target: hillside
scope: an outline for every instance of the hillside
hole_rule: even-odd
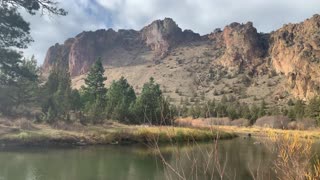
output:
[[[232,23],[223,29],[216,29],[210,34],[201,36],[190,30],[182,30],[172,19],[156,20],[139,31],[133,30],[98,30],[94,32],[83,32],[73,38],[66,40],[64,44],[57,44],[49,48],[42,69],[44,75],[48,74],[53,65],[58,65],[62,67],[68,67],[73,80],[73,86],[78,88],[84,84],[83,80],[91,65],[98,57],[102,58],[106,71],[107,85],[123,76],[132,84],[136,91],[140,92],[143,84],[152,76],[162,87],[165,94],[171,97],[173,102],[179,103],[187,98],[191,102],[214,98],[219,99],[224,95],[232,95],[244,102],[251,103],[255,102],[259,103],[262,99],[269,103],[277,105],[285,105],[290,98],[297,98],[305,100],[320,93],[320,15],[314,15],[313,17],[297,24],[288,24],[277,30],[267,34],[258,33],[251,22],[243,24],[237,23]]]

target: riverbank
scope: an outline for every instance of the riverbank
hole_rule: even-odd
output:
[[[203,129],[199,129],[183,127],[161,126],[131,126],[112,122],[96,125],[89,125],[85,126],[78,124],[58,124],[56,125],[25,123],[7,124],[0,124],[0,146],[10,146],[12,145],[17,146],[21,145],[26,146],[39,146],[62,145],[77,145],[81,146],[90,145],[124,144],[138,143],[159,142],[163,143],[170,142],[204,141],[208,141],[219,137],[219,139],[229,139],[238,136],[233,133],[226,133],[219,130]]]
[[[253,126],[246,127],[228,126],[216,126],[216,125],[209,128],[217,129],[229,133],[234,133],[240,136],[248,136],[249,134],[254,137],[264,137],[271,133],[276,135],[280,135],[289,134],[295,135],[301,138],[309,138],[317,140],[320,140],[320,130],[319,128],[315,129],[305,130],[285,130],[279,129],[265,128]]]
[[[176,125],[183,127],[188,127],[202,129],[214,129],[225,132],[237,134],[239,136],[248,136],[263,137],[267,136],[271,134],[276,135],[281,135],[288,134],[296,136],[300,138],[309,138],[317,140],[318,138],[320,141],[320,128],[314,127],[303,129],[281,129],[258,126],[253,125],[253,126],[249,125],[248,120],[243,119],[235,120],[235,125],[230,125],[230,123],[226,123],[226,121],[231,121],[226,118],[211,118],[203,119],[181,118],[176,120]]]

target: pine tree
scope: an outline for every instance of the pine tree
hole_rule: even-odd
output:
[[[9,85],[15,82],[16,77],[21,77],[28,78],[35,81],[36,77],[32,72],[22,66],[22,54],[15,49],[23,49],[28,47],[29,43],[33,41],[30,35],[30,27],[29,23],[25,21],[19,12],[22,10],[26,10],[30,15],[35,15],[37,11],[41,11],[43,13],[47,13],[59,15],[67,15],[66,11],[57,7],[57,3],[52,0],[30,0],[26,1],[18,0],[6,0],[0,2],[0,17],[1,21],[0,26],[0,38],[1,36],[0,45],[0,85]]]
[[[133,88],[127,81],[124,77],[122,77],[117,81],[113,81],[107,93],[107,104],[106,111],[108,115],[109,118],[116,119],[123,122],[128,122],[130,117],[129,108],[131,104],[135,102],[136,98],[136,96]]]
[[[26,59],[22,60],[21,65],[22,68],[33,74],[36,79],[31,79],[27,77],[23,76],[18,76],[14,78],[14,82],[9,85],[0,85],[0,101],[2,102],[0,105],[0,111],[4,114],[8,115],[12,113],[16,114],[19,113],[27,113],[25,109],[29,109],[29,107],[35,105],[37,98],[39,81],[38,83],[37,73],[39,72],[36,63],[36,61],[33,56],[30,60]]]
[[[266,103],[263,99],[262,101],[259,108],[258,117],[262,117],[266,115]]]
[[[102,102],[105,101],[105,98],[107,90],[105,87],[104,81],[108,79],[105,77],[104,76],[104,69],[101,60],[102,59],[98,59],[93,65],[90,70],[85,80],[85,86],[83,87],[84,93],[90,98],[87,100],[91,101],[95,101],[99,98]]]
[[[47,116],[47,121],[49,122],[53,122],[59,120],[69,120],[69,115],[70,111],[72,108],[72,103],[71,94],[72,90],[71,85],[71,78],[67,68],[61,69],[56,67],[58,67],[59,66],[54,66],[42,91],[42,110]]]
[[[317,120],[317,122],[319,122],[320,124],[320,97],[313,97],[309,102],[307,106],[306,107],[305,112],[306,116]]]
[[[73,89],[71,92],[71,109],[74,111],[80,111],[83,105],[81,101],[81,97],[80,93],[77,89]]]
[[[107,90],[105,87],[104,81],[107,79],[104,75],[104,69],[100,58],[93,64],[85,80],[85,86],[82,87],[83,95],[83,97],[85,101],[85,111],[86,115],[90,118],[96,123],[100,122],[104,117],[104,112],[106,105],[106,96]]]
[[[134,105],[131,109],[131,110],[135,115],[135,122],[138,123],[147,123],[160,125],[161,124],[167,124],[171,123],[172,116],[170,114],[170,106],[167,100],[165,100],[160,89],[160,88],[159,84],[155,83],[154,79],[151,77],[149,81],[143,85],[143,88],[141,94],[137,99],[135,104]]]

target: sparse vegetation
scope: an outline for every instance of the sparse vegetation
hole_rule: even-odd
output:
[[[207,141],[216,138],[217,130],[213,135],[211,130],[204,130],[196,129],[165,126],[154,127],[138,126],[129,126],[111,122],[98,125],[92,125],[86,126],[73,124],[65,124],[56,126],[50,125],[52,126],[41,124],[30,124],[27,126],[36,128],[38,130],[30,129],[31,128],[23,129],[21,128],[17,129],[11,126],[6,126],[0,123],[0,128],[15,129],[15,130],[0,136],[0,142],[9,145],[45,145],[45,143],[68,144],[78,145],[83,144],[89,145],[98,144],[116,144],[139,143],[144,143],[153,141],[155,136],[159,142],[179,142],[195,140],[200,141]],[[227,133],[219,132],[221,140],[235,137],[235,135],[231,133]]]
[[[23,18],[39,14],[51,17],[51,15],[68,15],[65,10],[58,7],[58,2],[54,0],[1,0],[0,15],[0,149],[13,145],[45,146],[50,145],[109,145],[138,143],[153,147],[164,166],[180,179],[237,179],[236,175],[231,177],[226,173],[228,168],[227,160],[218,155],[218,139],[227,139],[242,135],[241,141],[257,145],[264,144],[273,155],[270,174],[274,173],[278,179],[309,179],[315,180],[320,179],[320,160],[312,155],[313,139],[320,140],[320,91],[318,66],[320,62],[318,48],[320,44],[319,21],[320,16],[316,15],[303,23],[295,25],[285,25],[282,29],[266,34],[257,32],[250,22],[246,24],[233,23],[222,30],[218,29],[207,35],[200,35],[188,30],[182,31],[171,18],[157,21],[140,31],[132,30],[99,30],[95,32],[85,31],[73,38],[49,48],[43,66],[38,68],[36,58],[23,58],[23,52],[33,40],[31,34],[38,31],[31,31],[30,24]],[[205,164],[200,164],[193,152],[186,155],[190,172],[186,173],[180,166],[186,162],[179,162],[173,166],[167,162],[159,147],[159,142],[174,145],[182,142],[194,148],[201,141],[212,142],[210,148],[197,151]],[[54,171],[59,177],[43,177],[36,174],[38,170],[28,160],[27,156],[14,156],[14,168],[6,167],[11,155],[5,151],[5,160],[1,168],[8,173],[28,169],[27,179],[47,178],[52,179],[67,178]],[[93,17],[101,14],[95,10],[106,9],[100,2],[95,2],[94,9],[89,8],[88,2],[80,2],[74,7],[87,6],[85,14]],[[104,171],[103,163],[108,161],[98,156],[100,166],[94,166],[94,172],[101,180],[100,172]],[[263,179],[258,168],[257,172],[251,171],[252,179]],[[28,161],[26,168],[16,168],[22,158]],[[121,167],[125,172],[136,173],[131,163],[129,167]],[[252,142],[251,136],[264,136],[262,142]],[[73,163],[65,169],[72,173],[75,168]],[[237,155],[244,153],[231,144]],[[249,150],[247,143],[245,153],[258,152]],[[144,170],[149,170],[147,166],[135,159],[137,163],[144,165]],[[85,161],[86,165],[80,169],[87,169],[89,161]],[[174,154],[179,161],[181,153]],[[49,170],[55,170],[50,161]],[[13,179],[4,177],[0,173],[0,179]],[[152,178],[151,175],[139,179]],[[94,177],[82,177],[90,180]],[[50,36],[50,31],[43,34]],[[69,2],[63,6],[71,6]],[[244,175],[248,178],[248,172]]]

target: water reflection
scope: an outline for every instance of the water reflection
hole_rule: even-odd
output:
[[[272,156],[263,144],[254,144],[254,140],[237,138],[238,139],[231,140],[219,141],[217,148],[215,148],[215,144],[199,144],[181,147],[173,153],[171,151],[171,157],[175,157],[168,160],[169,164],[184,177],[188,177],[188,179],[212,179],[219,179],[221,175],[226,179],[242,179],[246,180],[251,179],[253,175],[256,176],[258,172],[260,176],[267,177],[266,179],[271,179],[275,175],[270,173],[270,169],[272,161]],[[166,173],[169,174],[170,179],[177,179],[178,177],[177,173],[174,173],[170,168],[166,168]]]
[[[155,155],[155,151],[144,146],[138,146],[110,146],[75,148],[58,148],[54,149],[38,148],[31,148],[4,150],[0,150],[0,179],[7,180],[36,180],[40,179],[53,180],[85,180],[92,179],[103,180],[107,179],[132,180],[150,180],[177,179],[177,175],[170,169],[163,167],[161,161],[159,154]],[[224,175],[226,179],[252,179],[252,175],[258,172],[268,179],[273,179],[273,174],[270,174],[270,170],[272,157],[268,150],[263,145],[255,144],[253,139],[248,139],[236,138],[238,139],[220,141],[218,145],[217,157],[218,157],[221,170],[226,163]],[[172,167],[189,179],[210,179],[212,174],[214,174],[214,179],[219,179],[218,168],[210,168],[217,167],[211,160],[207,168],[206,162],[208,162],[208,153],[215,147],[211,144],[196,144],[198,145],[161,146],[161,151],[163,156]]]

